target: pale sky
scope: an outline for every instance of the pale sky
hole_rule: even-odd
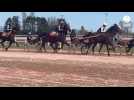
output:
[[[133,23],[134,21],[134,12],[35,12],[35,16],[45,17],[47,18],[53,16],[57,17],[57,18],[61,16],[62,15],[64,15],[64,17],[68,23],[69,21],[71,25],[71,28],[81,29],[80,28],[82,24],[85,28],[85,29],[90,30],[96,31],[103,23],[105,20],[105,13],[108,13],[107,20],[109,26],[110,26],[115,23],[119,23],[119,21],[121,21],[124,15],[125,17],[126,15],[131,17]],[[8,17],[17,16],[19,16],[19,19],[21,22],[22,14],[21,12],[0,12],[0,26],[3,26]],[[29,12],[26,13],[29,14]],[[134,32],[134,27],[133,30]]]

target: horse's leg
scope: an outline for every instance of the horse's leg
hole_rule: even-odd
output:
[[[51,43],[50,41],[50,45],[52,49],[54,49],[52,41]]]
[[[37,43],[37,46],[36,46],[38,49],[38,52],[42,52],[43,43]],[[39,46],[40,47],[38,47],[38,46]]]
[[[88,48],[87,53],[88,55],[89,50],[93,44],[88,44]]]
[[[130,55],[132,56],[133,54],[133,48],[132,46],[132,50]]]
[[[42,44],[44,51],[45,52],[47,52],[46,47],[46,43],[44,41]]]
[[[57,53],[58,47],[58,42],[54,43],[54,53]]]
[[[92,52],[94,56],[94,52],[96,45],[97,47],[97,43],[94,43],[92,47]]]
[[[10,48],[13,42],[14,41],[10,41],[9,45],[7,45],[9,46],[4,49],[6,50],[7,52],[9,47]]]
[[[5,46],[4,45],[5,40],[3,40],[1,41],[2,49],[3,51]]]
[[[64,44],[66,44],[67,46],[71,46],[70,45],[65,39]]]
[[[66,44],[67,48],[68,46],[67,50],[69,51],[71,47],[71,46],[65,39],[64,44]],[[63,44],[63,46],[64,46],[64,45]]]
[[[19,43],[15,41],[16,46],[19,47]]]
[[[61,42],[61,48],[63,51],[64,43],[64,42]]]
[[[101,43],[100,46],[99,51],[99,55],[103,47],[103,43]]]
[[[112,49],[114,52],[115,54],[116,51],[115,46],[112,45]]]
[[[58,43],[54,43],[50,43],[50,45],[54,51],[55,54],[56,52],[56,46],[58,50]],[[55,45],[57,44],[57,46]]]
[[[121,50],[121,48],[122,50],[121,45],[116,46],[118,47],[120,54],[121,55],[122,55]]]
[[[128,54],[132,48],[132,46],[128,46],[126,49],[126,53],[128,56]]]
[[[108,56],[110,56],[109,48],[108,44],[106,44],[107,52],[108,52]]]

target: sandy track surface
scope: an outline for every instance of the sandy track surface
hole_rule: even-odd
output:
[[[89,56],[77,55],[57,54],[36,53],[18,52],[10,52],[12,51],[6,52],[2,52],[1,50],[0,55],[0,86],[52,86],[81,86],[85,87],[92,86],[134,86],[134,57],[132,56],[113,56],[109,57],[105,56],[95,56],[87,55]]]

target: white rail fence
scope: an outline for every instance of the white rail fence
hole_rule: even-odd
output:
[[[27,41],[27,36],[25,35],[16,35],[15,40],[17,43],[22,43],[21,46],[23,45],[24,49],[24,51],[29,51],[30,46]],[[70,41],[70,37],[65,38],[68,40],[66,41]],[[32,37],[36,37],[38,35],[32,35]]]

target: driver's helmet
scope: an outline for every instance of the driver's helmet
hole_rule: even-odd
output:
[[[30,32],[27,34],[31,35],[33,33]]]
[[[10,28],[7,30],[12,31],[12,29]]]
[[[103,25],[105,28],[108,24],[104,22]]]

